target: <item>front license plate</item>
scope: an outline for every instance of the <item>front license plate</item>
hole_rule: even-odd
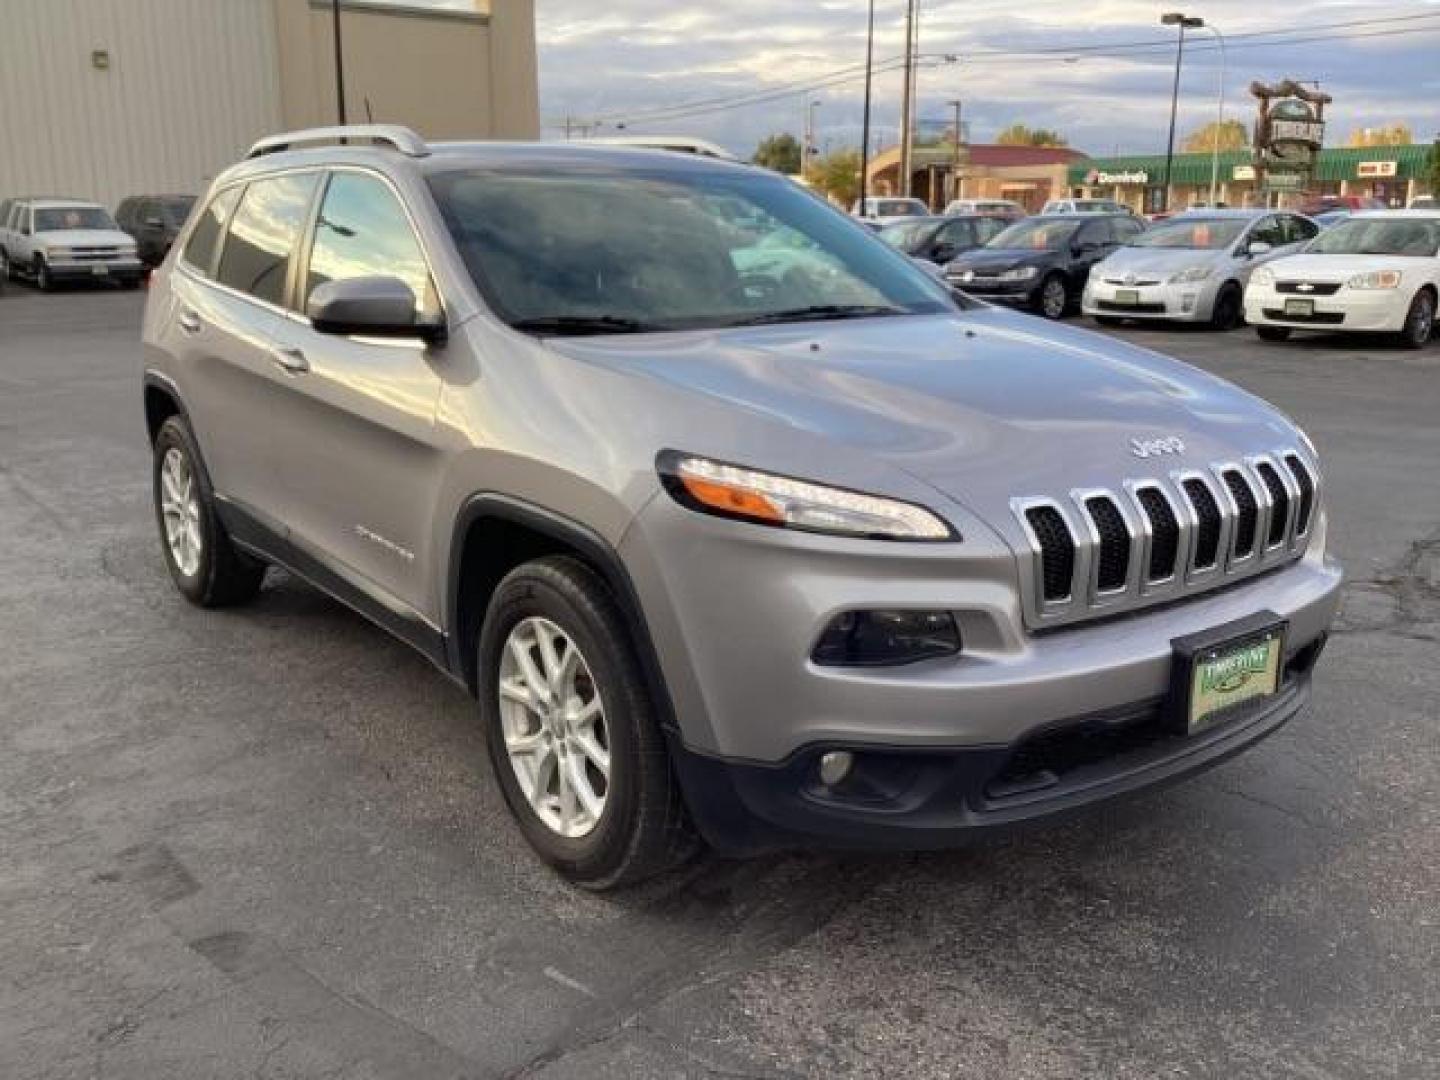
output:
[[[1117,290],[1114,297],[1114,302],[1121,305],[1132,306],[1138,305],[1139,301],[1139,293],[1135,290]]]
[[[1285,314],[1290,316],[1307,317],[1312,316],[1314,312],[1314,301],[1310,299],[1286,299],[1284,307]]]
[[[104,265],[96,265],[92,267],[92,274],[95,276],[108,276],[108,267]]]
[[[1218,723],[1231,710],[1240,705],[1273,695],[1278,691],[1283,664],[1286,623],[1268,612],[1229,627],[1223,627],[1209,635],[1200,635],[1175,642],[1176,692],[1185,730],[1192,734],[1204,731]]]

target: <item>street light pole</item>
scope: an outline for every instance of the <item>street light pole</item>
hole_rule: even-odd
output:
[[[1177,25],[1179,29],[1170,116],[1165,168],[1163,179],[1162,201],[1161,210],[1169,210],[1170,190],[1174,151],[1174,142],[1178,105],[1178,94],[1180,82],[1185,34],[1186,29],[1193,29],[1205,26],[1203,18],[1190,17],[1178,12],[1162,14],[1161,25]]]
[[[1217,28],[1208,24],[1203,27],[1210,31],[1216,38],[1219,45],[1221,64],[1217,110],[1217,115],[1212,142],[1212,163],[1209,202],[1212,209],[1216,206],[1217,198],[1219,163],[1219,145],[1224,123],[1226,82],[1228,69],[1225,38]]]
[[[905,50],[902,101],[901,137],[899,171],[899,195],[906,197],[911,195],[913,154],[915,33],[916,9],[917,0],[907,0]]]
[[[954,142],[952,164],[952,180],[950,200],[961,197],[960,185],[961,181],[961,153],[962,127],[962,102],[959,98],[950,102],[954,109]]]
[[[870,0],[866,55],[866,68],[862,131],[861,163],[859,185],[859,210],[861,218],[865,216],[868,178],[873,70],[875,0]]]
[[[333,43],[334,47],[338,122],[342,127],[347,124],[343,54],[341,31],[341,15],[340,0],[332,0]]]

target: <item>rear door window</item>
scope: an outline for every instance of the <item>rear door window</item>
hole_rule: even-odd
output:
[[[210,203],[195,225],[183,253],[184,261],[207,276],[213,273],[219,239],[229,221],[242,189],[237,186],[221,191]]]
[[[317,173],[302,173],[257,180],[249,185],[234,215],[224,242],[216,275],[216,281],[268,303],[283,307],[291,257],[304,227],[318,180]]]

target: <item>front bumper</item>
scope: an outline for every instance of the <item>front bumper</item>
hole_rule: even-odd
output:
[[[1189,284],[1170,284],[1166,283],[1126,285],[1107,281],[1092,274],[1082,299],[1082,309],[1085,315],[1116,318],[1198,322],[1208,321],[1212,317],[1218,282],[1212,279]],[[1120,302],[1124,294],[1134,294],[1134,303]]]
[[[1252,324],[1331,331],[1378,332],[1397,332],[1403,330],[1409,307],[1409,296],[1401,290],[1354,290],[1343,287],[1334,295],[1307,297],[1296,294],[1281,294],[1270,286],[1257,286],[1252,283],[1245,293],[1245,310],[1247,321]],[[1286,301],[1307,300],[1313,305],[1313,315],[1297,316],[1286,312]]]
[[[126,259],[79,261],[56,260],[47,262],[46,266],[51,278],[57,281],[74,282],[83,280],[100,282],[109,281],[134,282],[142,276],[143,263],[137,257]]]
[[[672,757],[695,824],[710,845],[725,854],[748,855],[799,847],[850,850],[921,850],[957,847],[992,834],[1059,819],[1100,803],[1172,784],[1215,766],[1278,730],[1305,707],[1310,695],[1310,671],[1324,643],[1321,638],[1303,650],[1290,653],[1282,692],[1261,705],[1239,709],[1227,722],[1194,737],[1171,732],[1163,699],[1071,721],[1007,746],[934,751],[825,745],[806,748],[779,765],[733,762],[694,753],[672,741]],[[817,761],[824,752],[835,749],[858,749],[855,767],[846,782],[831,789],[818,781]]]
[[[1033,306],[1036,302],[1037,289],[1044,275],[1021,281],[1004,281],[994,278],[983,278],[966,282],[947,274],[945,280],[949,286],[975,298],[989,302],[1018,306]]]

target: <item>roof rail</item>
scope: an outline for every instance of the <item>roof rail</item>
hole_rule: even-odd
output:
[[[252,146],[245,157],[251,159],[287,150],[301,144],[325,144],[366,143],[388,147],[411,157],[426,157],[431,152],[425,141],[412,129],[399,125],[376,124],[321,127],[282,133],[261,139]]]

